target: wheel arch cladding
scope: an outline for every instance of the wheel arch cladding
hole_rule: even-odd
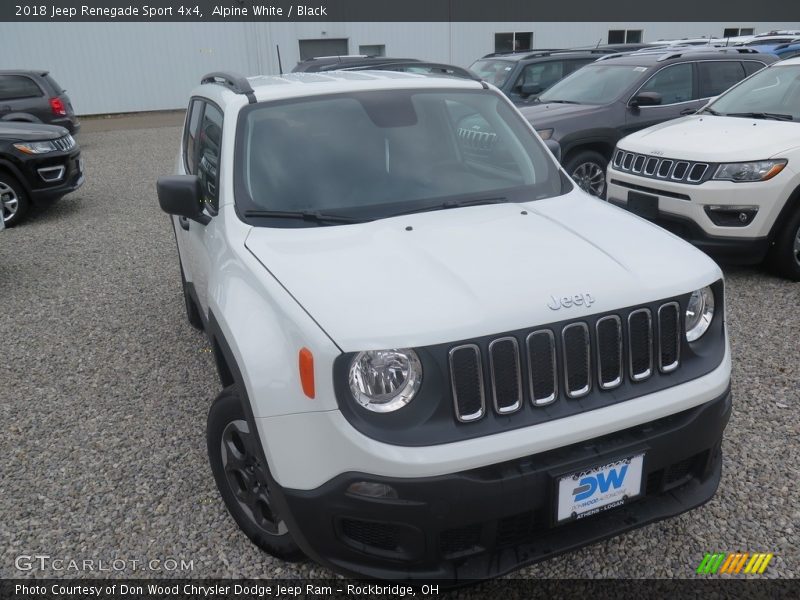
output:
[[[576,142],[568,148],[564,155],[562,162],[566,163],[582,152],[587,151],[592,151],[598,153],[608,160],[612,157],[614,145],[610,142],[596,140],[598,141],[582,142]]]
[[[798,185],[789,196],[771,227],[768,236],[771,245],[774,245],[783,228],[786,223],[796,211],[800,211],[800,185]]]

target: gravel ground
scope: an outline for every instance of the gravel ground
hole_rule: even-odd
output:
[[[0,396],[0,577],[77,575],[74,571],[44,569],[21,572],[14,567],[18,555],[42,554],[67,560],[142,561],[171,557],[192,563],[193,568],[180,574],[197,577],[321,577],[331,573],[312,563],[287,564],[258,551],[237,529],[217,494],[206,458],[204,435],[207,408],[219,389],[206,340],[185,322],[174,239],[167,219],[157,207],[154,179],[171,171],[180,129],[170,128],[84,132],[81,137],[88,179],[83,188],[51,206],[39,210],[22,226],[0,233],[0,340],[5,368]],[[798,577],[800,505],[800,445],[800,368],[798,361],[800,287],[754,270],[728,270],[729,326],[734,355],[734,414],[726,435],[724,476],[717,496],[700,509],[517,572],[516,577],[690,577],[706,551],[759,551],[777,554],[766,573],[773,577]],[[119,575],[168,576],[174,570],[134,571],[130,566]]]

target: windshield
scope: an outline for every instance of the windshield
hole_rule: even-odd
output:
[[[492,91],[391,90],[341,94],[251,105],[243,110],[238,124],[236,158],[236,202],[240,215],[257,218],[256,224],[275,226],[309,226],[309,216],[327,215],[324,224],[347,220],[370,220],[410,212],[500,201],[521,202],[563,194],[570,188],[547,151],[504,97]],[[294,214],[303,224],[290,223],[287,214],[275,215],[277,211]],[[284,216],[281,223],[260,220]]]
[[[516,63],[511,61],[503,60],[478,60],[471,65],[470,69],[477,74],[483,79],[492,84],[498,87],[502,87],[508,78]]]
[[[548,90],[539,96],[539,101],[543,103],[552,102],[562,102],[599,105],[611,103],[618,98],[635,82],[648,72],[646,67],[626,65],[612,65],[601,63],[588,64],[554,85]]]
[[[749,116],[756,114],[789,117],[783,120],[800,121],[800,65],[778,65],[762,70],[721,96],[706,109],[720,115]]]

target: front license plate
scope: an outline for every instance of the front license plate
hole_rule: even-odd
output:
[[[580,518],[618,506],[641,494],[642,474],[644,454],[640,454],[569,474],[559,479],[557,493],[557,522]]]
[[[644,218],[653,219],[658,218],[658,197],[633,191],[629,191],[627,201],[627,209],[632,212]]]

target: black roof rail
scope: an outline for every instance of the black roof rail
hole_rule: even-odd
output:
[[[218,71],[206,74],[201,80],[201,84],[217,84],[222,85],[237,94],[241,94],[245,95],[251,104],[256,102],[255,93],[248,80],[243,76],[235,73]]]
[[[486,54],[480,58],[489,58],[506,56],[527,55],[537,55],[543,53],[545,53],[562,50],[560,49],[546,48],[548,49],[536,49],[522,50],[502,52],[497,52]]]
[[[444,63],[427,62],[419,61],[411,62],[403,61],[387,62],[374,65],[361,65],[354,67],[346,67],[338,70],[351,71],[384,70],[386,71],[409,72],[414,73],[413,69],[429,69],[430,73],[418,73],[423,74],[437,75],[469,79],[477,81],[483,81],[480,77],[468,69]]]

